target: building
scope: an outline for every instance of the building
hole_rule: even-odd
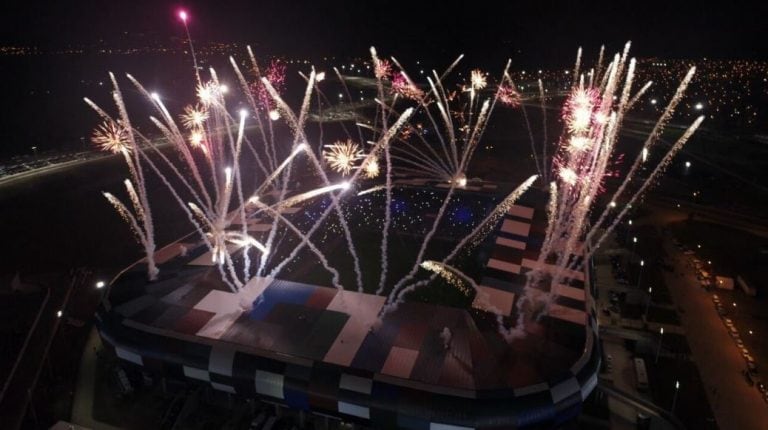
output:
[[[495,315],[478,308],[464,309],[434,304],[407,302],[376,324],[385,297],[277,279],[254,278],[238,293],[232,293],[223,283],[206,247],[190,245],[191,237],[160,250],[157,255],[162,275],[159,281],[147,283],[141,262],[126,270],[112,283],[98,312],[98,328],[103,340],[128,365],[171,378],[194,380],[235,396],[256,397],[292,408],[377,428],[447,429],[523,428],[530,425],[553,427],[579,415],[582,403],[596,385],[601,356],[588,277],[579,271],[568,285],[557,286],[557,299],[548,315],[526,327],[527,335],[508,344],[498,332]],[[536,265],[546,226],[544,204],[532,200],[512,207],[487,242],[487,262],[480,289],[496,307],[514,318],[515,306],[525,283],[525,272]],[[447,348],[444,334],[446,326],[451,334]],[[264,226],[254,222],[254,232]]]

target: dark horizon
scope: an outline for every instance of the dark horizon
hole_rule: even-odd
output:
[[[409,56],[453,57],[461,52],[477,57],[519,55],[521,60],[545,66],[571,62],[577,47],[582,46],[586,54],[598,51],[601,44],[605,44],[608,52],[619,51],[626,41],[632,40],[634,54],[639,57],[753,59],[768,59],[768,46],[754,42],[765,39],[763,18],[768,11],[767,5],[743,4],[692,5],[681,2],[614,2],[584,6],[574,2],[541,1],[522,4],[495,4],[491,2],[464,2],[460,1],[411,3],[380,1],[363,2],[347,0],[333,3],[264,1],[258,6],[244,0],[234,0],[225,3],[201,1],[138,1],[120,5],[101,0],[77,2],[41,2],[1,6],[0,44],[35,45],[47,50],[80,44],[118,44],[135,39],[162,42],[184,37],[184,30],[176,15],[181,7],[189,11],[191,36],[198,42],[233,42],[254,44],[268,54],[313,57],[319,55],[365,56],[371,44],[389,54]]]

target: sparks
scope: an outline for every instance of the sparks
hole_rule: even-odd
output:
[[[499,102],[506,106],[512,107],[516,107],[520,106],[521,102],[521,96],[515,88],[510,85],[502,85],[499,86],[497,95]]]
[[[356,161],[363,158],[364,154],[360,149],[358,144],[350,140],[345,141],[340,141],[330,145],[325,145],[326,150],[323,151],[323,156],[333,170],[343,174],[345,176],[349,174],[355,166]]]
[[[422,98],[424,94],[422,90],[413,84],[409,82],[403,73],[397,73],[392,79],[392,91],[406,98],[414,100],[418,100]]]
[[[130,151],[127,133],[124,127],[113,121],[105,121],[104,123],[98,126],[94,131],[91,139],[93,143],[99,146],[102,150],[114,153],[126,153]]]
[[[472,89],[476,91],[484,89],[487,85],[487,80],[485,75],[479,69],[471,70],[471,83]]]
[[[392,72],[392,68],[391,64],[388,60],[382,59],[377,58],[374,70],[375,75],[377,79],[390,79]]]
[[[206,108],[198,104],[194,106],[189,105],[184,108],[184,114],[181,115],[182,123],[186,128],[190,130],[195,129],[202,127],[204,123],[208,118],[209,114]]]
[[[560,178],[566,183],[570,185],[575,185],[578,179],[578,176],[574,170],[569,168],[562,168],[559,173]]]
[[[363,170],[366,178],[371,179],[376,178],[380,173],[380,168],[378,160],[376,158],[372,158],[365,162],[363,166]]]

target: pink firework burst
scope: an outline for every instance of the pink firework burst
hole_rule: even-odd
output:
[[[265,70],[261,76],[269,82],[279,95],[284,90],[285,82],[286,66],[278,59],[273,59]],[[263,109],[267,111],[270,111],[274,109],[274,102],[265,86],[260,80],[256,80],[251,86],[252,91],[256,97],[258,102]]]
[[[599,92],[595,89],[589,89],[577,88],[571,94],[566,101],[563,111],[563,117],[570,132],[576,134],[588,131],[593,124],[601,125],[605,121],[600,121],[598,115],[601,103],[601,98]]]
[[[503,105],[514,108],[519,107],[522,99],[520,94],[514,87],[510,85],[503,84],[499,86],[497,94],[498,99]]]
[[[401,72],[397,72],[399,73],[394,74],[392,80],[392,91],[406,98],[417,100],[423,97],[424,94],[422,90],[416,86],[410,83],[406,77]]]

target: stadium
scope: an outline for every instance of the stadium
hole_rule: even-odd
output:
[[[99,332],[106,347],[112,348],[124,365],[165,378],[210,386],[214,390],[368,427],[423,429],[469,429],[555,427],[580,415],[582,403],[596,385],[600,359],[597,329],[591,296],[589,271],[571,273],[565,284],[556,285],[551,292],[555,298],[548,311],[525,325],[525,334],[509,342],[498,330],[497,313],[487,311],[488,303],[506,319],[515,321],[529,270],[536,269],[547,225],[545,193],[533,189],[507,211],[469,259],[478,265],[477,287],[464,306],[454,303],[438,304],[426,299],[407,300],[391,311],[383,312],[386,296],[331,287],[312,274],[312,268],[276,278],[255,277],[235,293],[222,281],[209,248],[194,234],[164,247],[154,255],[162,276],[157,281],[147,282],[145,262],[139,262],[122,272],[109,286],[97,315]],[[463,189],[457,201],[477,208],[476,200],[497,201],[504,187],[494,183],[472,183]],[[444,193],[446,185],[429,181],[399,178],[393,184],[403,191],[405,207],[416,192]],[[316,201],[283,209],[283,216],[297,223],[318,205]],[[271,224],[257,216],[248,216],[247,229],[255,237],[269,230]],[[407,209],[400,217],[413,218]],[[228,251],[237,256],[237,248]]]

